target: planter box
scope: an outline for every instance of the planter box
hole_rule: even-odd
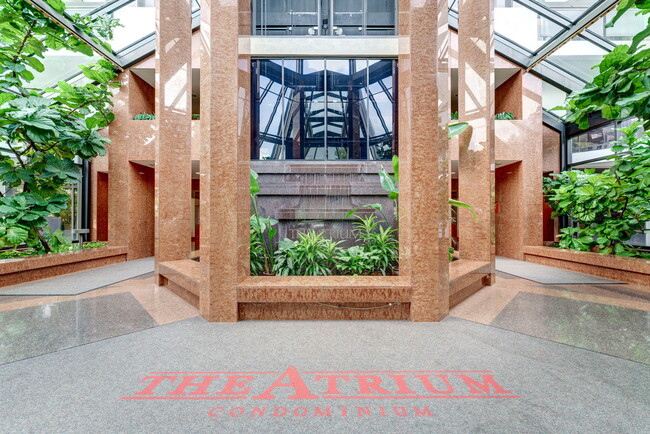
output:
[[[126,261],[127,253],[127,247],[102,247],[78,251],[0,260],[0,288],[45,278],[76,272]]]
[[[526,246],[524,250],[525,261],[546,265],[601,277],[649,286],[647,289],[650,293],[650,260],[635,258],[629,258],[611,255],[562,249],[550,247],[532,246]]]

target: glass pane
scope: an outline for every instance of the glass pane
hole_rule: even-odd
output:
[[[262,0],[255,0],[253,3],[253,16],[255,21],[254,28],[254,33],[258,35],[314,35],[318,34],[319,28],[319,0],[296,0],[284,1]]]
[[[627,12],[610,28],[605,27],[608,22],[615,16],[615,12],[611,12],[588,28],[592,32],[604,37],[617,44],[629,44],[634,36],[647,26],[648,15],[635,15],[636,9]]]
[[[96,62],[101,57],[96,54],[90,57],[80,53],[75,53],[64,50],[48,50],[44,55],[44,59],[40,59],[44,66],[44,72],[40,73],[32,70],[35,76],[34,80],[29,83],[28,87],[39,88],[44,88],[53,86],[60,81],[66,80],[80,73],[79,65],[85,65]]]
[[[65,12],[70,15],[77,13],[81,15],[86,15],[96,9],[114,0],[94,0],[90,1],[74,0],[63,0],[66,6]]]
[[[365,94],[367,73],[367,60],[327,60],[327,147],[329,160],[344,159],[367,159],[367,143],[362,115],[365,111],[363,105],[368,100],[364,98]]]
[[[546,7],[555,11],[574,22],[588,9],[599,2],[592,0],[538,0]]]
[[[564,105],[567,94],[562,90],[558,88],[547,82],[543,81],[542,84],[542,96],[543,108],[551,112],[560,117],[565,115],[567,111],[559,110],[551,110],[555,107]]]
[[[495,32],[496,32],[530,51],[534,51],[540,47],[548,40],[564,29],[562,27],[540,16],[531,10],[516,3],[509,1],[497,1],[495,4]]]
[[[332,33],[335,35],[349,35],[353,36],[363,35],[364,21],[364,0],[333,0],[333,22]]]
[[[586,81],[591,81],[598,73],[598,69],[593,69],[593,67],[599,64],[603,55],[608,52],[587,41],[578,36],[562,46],[549,57],[548,61],[564,69],[568,72]]]
[[[256,103],[257,112],[257,123],[256,128],[258,132],[259,136],[258,146],[260,159],[284,159],[284,149],[282,145],[282,136],[281,132],[283,111],[281,95],[282,91],[282,65],[271,61],[260,62],[260,74],[259,76]]]
[[[325,134],[326,128],[325,64],[325,60],[315,59],[298,60],[300,75],[295,89],[299,92],[299,100],[303,114],[303,122],[293,126],[300,126],[299,142],[301,155],[294,153],[293,157],[314,160],[326,160]],[[293,131],[292,136],[298,136],[297,132]]]
[[[394,152],[394,138],[393,134],[394,122],[394,82],[393,75],[394,61],[390,60],[380,60],[370,65],[368,74],[369,76],[369,91],[370,99],[368,107],[369,154],[368,159],[377,160],[391,159]]]
[[[609,154],[609,150],[616,139],[616,133],[615,122],[609,124],[578,135],[571,138],[571,145],[572,155],[571,162],[574,163],[602,157]]]
[[[152,34],[155,32],[155,0],[136,0],[121,8],[109,14],[119,20],[122,26],[115,29],[113,33],[113,39],[108,41],[115,52],[119,52],[121,50],[143,38]]]
[[[366,26],[366,35],[394,35],[396,26],[396,7],[395,0],[368,0],[367,3]]]

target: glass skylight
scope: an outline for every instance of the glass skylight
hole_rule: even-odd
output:
[[[502,42],[516,48],[516,52],[528,57],[531,64],[534,58],[541,60],[541,66],[552,64],[552,68],[535,68],[536,73],[544,74],[551,70],[572,78],[575,83],[589,82],[597,72],[591,68],[598,63],[602,55],[617,44],[629,43],[632,36],[645,26],[648,17],[637,17],[628,12],[613,28],[605,28],[605,24],[613,17],[614,12],[609,12],[606,16],[596,20],[589,28],[576,35],[569,31],[578,21],[584,22],[584,17],[606,9],[605,0],[495,0],[495,32]],[[63,0],[68,7],[66,15],[79,14],[109,14],[120,20],[123,26],[115,29],[111,44],[118,61],[123,67],[151,54],[155,49],[155,0]],[[37,77],[34,85],[54,85],[56,81],[69,78],[79,71],[76,65],[89,63],[98,59],[77,55],[72,56],[62,53],[48,53],[46,62],[53,64],[47,70],[47,77]],[[562,103],[566,89],[561,89],[550,83],[559,83],[564,80],[548,79],[543,86],[544,106],[547,110]],[[457,14],[458,0],[448,0],[449,9]],[[200,10],[200,1],[192,0],[192,9],[195,13]],[[525,58],[515,60],[526,67]],[[553,52],[548,57],[544,57],[544,52]],[[580,85],[571,85],[577,89]],[[508,56],[507,50],[502,55]]]
[[[495,6],[494,18],[495,32],[507,38],[513,42],[525,48],[529,51],[533,52],[543,45],[547,41],[558,34],[564,28],[557,24],[541,16],[529,9],[514,2],[497,2]]]

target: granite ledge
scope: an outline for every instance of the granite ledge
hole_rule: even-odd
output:
[[[569,261],[628,271],[650,275],[650,260],[639,258],[632,258],[600,253],[578,251],[574,250],[551,247],[539,246],[524,246],[524,254],[534,256],[542,256]]]
[[[606,278],[644,285],[648,286],[650,292],[650,260],[638,258],[630,258],[598,253],[578,251],[551,247],[535,246],[525,246],[524,251],[524,257],[526,261],[593,275]]]
[[[0,260],[0,275],[25,271],[31,271],[35,269],[51,267],[70,263],[87,261],[112,256],[123,256],[126,261],[127,247],[111,247],[109,246],[75,251],[41,255],[28,257]]]

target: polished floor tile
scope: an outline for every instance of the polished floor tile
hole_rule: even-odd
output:
[[[14,310],[0,312],[0,364],[11,362],[134,332],[157,326],[156,322],[130,292],[86,298],[56,303],[45,304]]]
[[[650,364],[650,312],[617,306],[523,292],[516,295],[489,325],[569,345],[644,363]]]

